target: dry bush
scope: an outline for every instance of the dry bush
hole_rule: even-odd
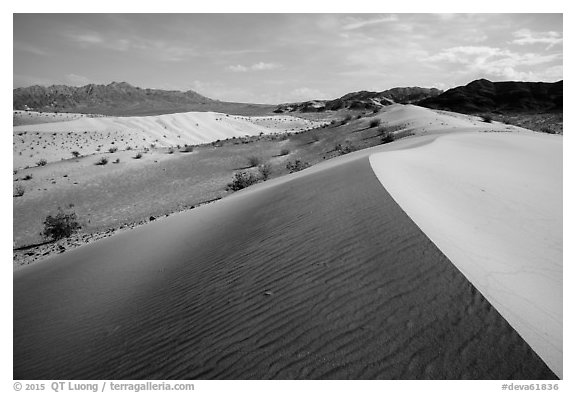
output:
[[[70,236],[81,228],[80,224],[77,221],[76,213],[72,211],[68,213],[64,212],[61,208],[58,208],[58,213],[54,216],[48,215],[44,221],[44,228],[42,235],[47,238],[51,238],[55,240],[66,238]]]
[[[251,167],[255,167],[261,164],[261,160],[259,157],[255,156],[252,156],[248,157],[248,162],[250,166]]]
[[[20,197],[24,195],[25,191],[25,189],[23,185],[19,184],[17,184],[14,189],[13,196],[14,197]]]
[[[307,168],[311,165],[307,162],[302,161],[298,159],[297,160],[288,162],[286,166],[286,167],[290,173],[293,173]]]
[[[108,159],[107,157],[103,157],[94,164],[96,165],[106,165],[108,163]]]
[[[232,182],[227,185],[227,190],[236,191],[246,188],[253,184],[257,183],[260,179],[256,174],[249,172],[245,171],[241,171],[234,174],[234,178]]]
[[[377,118],[378,119],[372,119],[369,124],[370,128],[373,128],[379,126],[381,123],[381,119]]]

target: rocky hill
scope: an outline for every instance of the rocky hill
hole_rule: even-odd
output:
[[[13,89],[13,110],[20,110],[32,109],[36,111],[84,113],[118,116],[153,115],[194,111],[216,111],[233,114],[256,114],[267,113],[273,106],[253,104],[228,103],[210,99],[191,90],[183,92],[179,91],[152,89],[145,89],[133,86],[125,82],[113,82],[107,85],[99,85],[91,84],[80,87],[57,85],[47,87],[41,86],[35,86]]]
[[[434,109],[439,109],[465,113],[506,112],[561,112],[563,107],[563,80],[554,83],[536,82],[516,82],[512,81],[502,82],[494,82],[484,79],[480,79],[463,86],[451,89],[435,97],[427,98],[417,103],[418,105]]]
[[[290,112],[319,112],[327,110],[350,109],[357,109],[361,110],[366,109],[370,110],[396,103],[408,104],[417,102],[425,98],[438,96],[443,91],[433,88],[409,87],[399,87],[379,92],[362,91],[349,93],[339,98],[332,100],[315,100],[297,103],[282,104],[277,106],[275,113]]]

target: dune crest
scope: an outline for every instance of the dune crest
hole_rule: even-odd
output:
[[[500,312],[558,376],[562,374],[562,138],[543,134],[475,133],[438,136],[433,142],[408,149],[375,154],[370,157],[372,167],[381,183],[401,207],[440,249]]]

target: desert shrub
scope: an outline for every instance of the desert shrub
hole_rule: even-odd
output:
[[[137,159],[143,158],[141,157],[143,156],[142,153],[139,152],[132,158]]]
[[[24,180],[30,180],[34,177],[33,176],[32,174],[28,174],[26,175],[21,179]]]
[[[17,184],[14,189],[13,196],[14,197],[20,197],[24,195],[25,191],[25,189],[23,185],[19,184]]]
[[[337,143],[335,146],[334,151],[342,155],[350,153],[356,150],[356,148],[348,142],[344,145]]]
[[[99,158],[101,159],[97,161],[95,165],[106,165],[108,162],[108,158],[106,157],[101,157],[103,158]]]
[[[81,154],[77,151],[72,151],[71,153],[73,157],[78,158],[80,155]]]
[[[47,160],[42,158],[43,159],[41,159],[35,164],[38,166],[45,166],[47,164]]]
[[[375,119],[372,119],[369,124],[370,128],[373,128],[379,126],[381,123],[381,119],[377,119],[379,118]]]
[[[173,147],[170,147],[168,150],[168,154],[174,154],[175,150]]]
[[[290,150],[286,148],[285,148],[280,151],[280,155],[285,156],[283,155],[288,155],[290,152]]]
[[[310,163],[302,161],[298,159],[297,160],[288,162],[286,166],[286,167],[290,173],[292,173],[303,170],[304,169],[310,167]]]
[[[251,156],[247,158],[249,159],[248,160],[250,167],[255,167],[261,164],[261,160],[259,157],[255,156]]]
[[[264,181],[268,180],[270,176],[272,171],[271,166],[270,164],[262,164],[258,166],[258,170],[261,177]]]
[[[493,118],[492,117],[491,115],[487,114],[482,116],[482,121],[486,123],[492,123]]]
[[[227,185],[227,190],[236,191],[240,190],[258,182],[260,179],[256,174],[249,172],[245,171],[241,171],[234,174],[233,181]]]
[[[389,131],[386,131],[381,134],[381,141],[383,144],[393,142],[395,139],[395,134]]]
[[[116,158],[115,161],[112,162],[115,164],[121,163],[120,162],[120,158]]]
[[[126,149],[127,151],[132,150],[132,147],[130,146],[129,145]]]
[[[112,147],[108,149],[109,153],[116,153],[114,152],[118,151],[118,148],[116,147]]]
[[[193,152],[194,148],[193,145],[191,145],[185,144],[183,149],[182,152],[187,152],[185,153],[192,152]]]
[[[66,238],[70,236],[81,228],[80,224],[77,221],[77,217],[75,212],[66,213],[60,208],[58,208],[58,212],[55,216],[49,215],[44,219],[44,228],[42,235],[47,238],[51,238],[55,240]]]

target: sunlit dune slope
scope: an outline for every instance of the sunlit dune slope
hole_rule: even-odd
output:
[[[562,376],[562,137],[543,134],[525,132],[521,133],[480,133],[445,135],[417,147],[372,155],[370,159],[376,174],[390,194],[424,232],[498,310],[558,375]]]

